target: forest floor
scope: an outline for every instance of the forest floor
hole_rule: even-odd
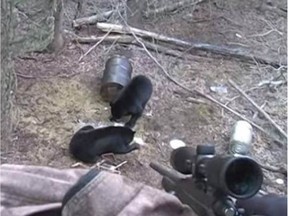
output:
[[[124,155],[116,155],[117,163],[128,161],[120,169],[121,173],[133,179],[160,188],[160,176],[148,166],[153,160],[168,165],[171,151],[169,143],[173,139],[180,139],[190,146],[202,144],[214,144],[218,154],[225,154],[228,148],[230,134],[233,124],[240,119],[213,103],[201,98],[205,103],[195,103],[190,99],[195,96],[168,80],[163,72],[147,54],[145,50],[133,45],[122,45],[103,42],[79,62],[79,59],[93,44],[75,44],[67,38],[65,48],[59,54],[33,53],[16,59],[17,90],[15,96],[13,118],[14,129],[11,145],[2,146],[1,163],[11,163],[41,165],[62,168],[69,168],[77,162],[69,155],[68,144],[75,131],[78,119],[85,122],[109,122],[110,110],[109,105],[103,101],[99,93],[105,63],[110,56],[116,53],[123,54],[130,58],[133,68],[133,76],[143,74],[152,79],[154,91],[142,118],[137,122],[136,135],[144,140],[145,144],[140,150]],[[286,1],[275,1],[271,3],[259,0],[231,1],[211,0],[189,7],[181,8],[174,13],[154,17],[144,18],[136,12],[128,16],[128,22],[131,26],[189,41],[236,47],[252,50],[254,55],[266,57],[286,66],[287,13],[278,8],[287,8]],[[229,78],[233,80],[259,105],[266,104],[263,108],[283,130],[287,132],[287,66],[276,69],[271,66],[241,61],[234,59],[210,55],[203,57],[189,54],[189,58],[178,58],[154,52],[150,52],[175,80],[192,89],[198,89],[232,108],[270,132],[277,135],[273,126],[244,98],[228,83]],[[254,127],[252,156],[262,164],[287,169],[287,147],[278,145]],[[287,182],[284,174],[264,170],[265,178],[262,190],[269,192],[286,193]],[[71,31],[72,18],[75,13],[75,4],[72,0],[65,8],[65,27]],[[92,15],[98,5],[93,1],[83,1],[82,12],[77,16],[82,17]],[[95,30],[96,26],[90,25],[74,32],[78,34],[87,35],[104,35]],[[261,84],[262,81],[283,81],[281,85]],[[213,87],[219,87],[220,91],[212,91]],[[284,183],[279,184],[278,179],[283,179]],[[103,0],[102,7],[108,6]],[[131,4],[131,8],[138,8]]]

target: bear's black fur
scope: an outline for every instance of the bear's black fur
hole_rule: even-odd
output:
[[[130,119],[125,125],[127,127],[133,128],[137,120],[141,117],[146,105],[152,94],[153,88],[152,84],[149,78],[142,75],[138,75],[133,78],[126,87],[122,89],[118,97],[114,101],[110,103],[112,117],[109,119],[112,121],[116,121],[116,120],[128,115],[132,115]]]
[[[133,141],[135,132],[129,128],[125,127],[116,127],[112,126],[95,129],[91,126],[85,126],[75,133],[71,140],[69,146],[69,150],[72,155],[77,159],[83,162],[90,163],[95,163],[99,158],[103,154],[107,153],[124,154],[140,148],[139,144],[134,144],[128,145]]]

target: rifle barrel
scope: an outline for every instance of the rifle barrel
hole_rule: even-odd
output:
[[[171,169],[160,164],[153,162],[151,162],[150,165],[150,167],[159,173],[163,176],[165,176],[169,178],[174,181],[184,180],[185,179],[191,177],[191,175],[185,175],[180,173],[173,169]]]

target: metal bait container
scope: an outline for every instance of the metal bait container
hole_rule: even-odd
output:
[[[124,56],[119,55],[115,55],[113,56],[107,60],[103,74],[101,86],[100,93],[104,101],[109,102],[113,101],[116,96],[118,95],[119,91],[129,83],[131,79],[132,71],[132,67],[128,59]]]
[[[248,122],[244,121],[237,121],[234,126],[232,130],[231,135],[229,147],[229,153],[232,154],[237,154],[246,155],[250,152],[252,144],[253,129],[252,127]]]

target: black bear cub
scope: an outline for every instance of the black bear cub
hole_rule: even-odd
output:
[[[153,88],[151,81],[147,77],[142,75],[138,75],[133,78],[126,87],[122,89],[118,97],[114,101],[110,103],[112,118],[111,116],[110,121],[114,121],[128,115],[132,115],[130,119],[124,126],[132,128],[135,126],[137,120],[141,117],[146,105],[152,94]]]
[[[139,144],[134,143],[130,145],[129,144],[133,141],[135,132],[129,128],[125,127],[116,127],[112,126],[101,128],[96,129],[91,126],[85,126],[75,133],[71,140],[69,146],[69,150],[73,157],[83,162],[88,163],[95,163],[99,158],[103,154],[107,153],[124,154],[140,148]]]

